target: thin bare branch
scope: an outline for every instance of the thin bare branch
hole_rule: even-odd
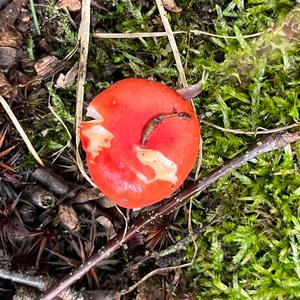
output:
[[[4,268],[0,268],[0,278],[13,281],[14,282],[21,283],[30,286],[34,287],[42,291],[46,290],[51,284],[52,281],[48,277],[44,276],[34,276],[12,271]]]

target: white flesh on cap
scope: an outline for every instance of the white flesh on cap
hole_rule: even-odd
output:
[[[138,146],[136,146],[137,157],[140,162],[144,165],[148,166],[152,168],[155,174],[155,178],[151,180],[147,180],[147,183],[152,182],[156,180],[168,181],[175,185],[178,180],[176,175],[177,171],[177,165],[173,161],[169,159],[160,152],[155,150],[147,149],[143,149]],[[140,180],[145,181],[145,176],[140,173],[136,175]]]
[[[95,120],[103,121],[104,120],[102,116],[100,114],[93,106],[90,105],[87,107],[87,111],[86,116],[93,118]]]
[[[101,125],[101,121],[89,121],[95,123],[95,124],[88,129],[82,131],[82,135],[86,137],[89,141],[89,143],[86,150],[87,152],[91,153],[91,158],[94,159],[98,154],[101,151],[105,148],[107,148],[107,149],[111,147],[111,141],[114,137],[114,135]]]

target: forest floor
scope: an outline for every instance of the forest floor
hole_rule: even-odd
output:
[[[133,225],[140,212],[118,209],[85,179],[78,166],[78,155],[85,161],[84,151],[80,148],[75,124],[81,117],[79,105],[83,111],[95,95],[118,80],[130,77],[140,77],[157,81],[176,89],[202,81],[202,93],[193,99],[201,126],[202,145],[200,158],[182,190],[192,181],[203,177],[235,156],[245,151],[264,135],[274,132],[297,132],[300,107],[300,7],[298,1],[286,0],[211,0],[193,0],[163,1],[166,11],[164,17],[157,8],[161,1],[135,0],[92,0],[89,12],[88,1],[70,0],[0,0],[0,136],[0,299],[38,299],[46,281],[55,284],[83,263],[117,234],[122,234],[128,223]],[[300,145],[298,141],[280,149],[259,155],[192,197],[191,201],[145,227],[110,257],[93,267],[71,287],[87,299],[300,299]],[[88,44],[88,58],[85,72],[82,45],[84,39]],[[84,24],[82,13],[90,16],[90,36]],[[144,279],[153,270],[153,276]],[[29,275],[31,280],[22,280]]]

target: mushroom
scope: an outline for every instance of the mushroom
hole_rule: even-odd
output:
[[[87,163],[92,179],[102,192],[115,203],[126,208],[141,208],[155,203],[169,196],[179,188],[194,166],[199,149],[200,131],[198,119],[190,103],[181,96],[174,90],[158,82],[137,78],[129,78],[117,82],[96,96],[87,108],[87,115],[95,120],[82,122],[80,130],[82,144],[86,154]]]

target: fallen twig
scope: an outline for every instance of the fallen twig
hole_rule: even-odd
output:
[[[49,277],[43,276],[34,276],[12,271],[5,268],[0,268],[0,278],[13,281],[14,282],[24,284],[29,286],[34,287],[42,291],[44,291],[51,285],[52,281]]]
[[[75,185],[66,181],[47,168],[39,167],[32,174],[33,177],[56,193],[60,195],[64,195],[68,194],[68,197],[74,197],[76,193],[74,191],[78,190],[78,186]]]
[[[173,197],[161,203],[162,204],[152,211],[142,213],[128,230],[125,236],[123,238],[123,233],[118,235],[118,236],[109,242],[107,246],[104,246],[96,252],[94,256],[89,259],[57,285],[51,288],[42,298],[44,300],[50,300],[54,298],[77,281],[91,269],[105,259],[106,259],[143,228],[155,219],[163,217],[186,202],[191,196],[201,191],[218,180],[220,178],[239,167],[246,162],[263,153],[283,148],[283,147],[300,139],[300,132],[291,133],[284,132],[265,136],[258,143],[245,152],[238,155],[232,159],[227,161],[221,166],[206,176],[187,187],[184,190]]]
[[[2,267],[0,270],[0,278],[11,281],[15,283],[19,283],[23,285],[32,287],[37,289],[42,292],[46,290],[54,281],[54,279],[48,276],[42,275],[31,275],[13,271]],[[118,292],[106,290],[102,291],[78,291],[74,289],[67,289],[59,295],[60,299],[72,299],[70,300],[79,299],[88,300],[93,299],[98,300],[103,299],[107,295],[112,297],[108,299],[119,299],[119,295]]]

